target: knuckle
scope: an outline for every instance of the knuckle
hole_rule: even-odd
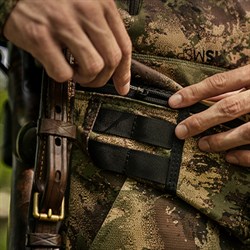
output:
[[[192,85],[194,86],[190,86],[189,91],[190,91],[187,95],[186,93],[185,99],[196,99],[196,98],[199,93],[198,88],[197,90],[197,85]]]
[[[75,73],[74,78],[74,80],[80,84],[81,84],[85,85],[89,83],[96,78],[94,77],[96,76],[87,75],[86,73],[84,74]]]
[[[67,72],[62,70],[58,70],[58,67],[54,66],[47,70],[49,75],[55,80],[58,82],[64,82],[70,79],[71,77]]]
[[[122,56],[122,57],[126,59],[131,57],[132,51],[132,43],[130,39],[128,39],[130,38],[126,39],[126,41],[125,41],[123,46],[121,46]]]
[[[233,118],[238,116],[241,112],[242,108],[241,101],[237,99],[231,100],[233,99],[225,99],[218,103],[218,107],[219,113],[226,117]]]
[[[241,154],[241,158],[240,156],[239,161],[240,165],[248,167],[250,167],[250,156],[249,151],[246,152]]]
[[[52,25],[57,28],[58,28],[58,32],[61,28],[62,27],[67,27],[70,22],[68,21],[72,19],[72,18],[69,13],[65,5],[65,7],[60,8],[60,11],[59,11],[55,8],[51,9],[49,14],[50,22],[54,24]]]
[[[116,68],[119,64],[122,58],[122,55],[121,50],[117,49],[115,50],[114,50],[111,56],[106,59],[105,63],[106,67],[107,67],[111,69],[112,69]]]
[[[86,65],[86,77],[89,78],[93,78],[101,72],[104,66],[104,63],[101,61],[96,61],[98,60],[90,62]]]
[[[88,18],[90,18],[92,17],[100,14],[100,8],[97,8],[97,7],[94,1],[88,1],[87,5],[85,1],[74,1],[74,6],[75,10],[77,10],[84,16]]]
[[[248,123],[244,124],[242,127],[241,125],[240,131],[241,137],[242,137],[244,141],[249,142],[250,142],[250,123]]]
[[[220,138],[216,138],[216,140],[214,139],[209,140],[210,147],[212,152],[220,152],[224,147],[223,139],[222,138],[218,139]]]
[[[190,131],[201,132],[204,130],[204,124],[205,124],[201,117],[197,115],[193,115],[190,119],[189,124]]]
[[[113,76],[113,80],[117,83],[121,85],[126,84],[128,83],[131,77],[131,76],[130,72],[126,72],[128,73],[120,74],[119,74],[115,76]]]
[[[85,68],[80,68],[76,69],[76,71],[74,77],[75,81],[76,81],[81,84],[88,84],[92,82],[100,73],[103,67],[102,66],[100,63],[89,63],[89,64],[84,67]]]
[[[225,88],[227,81],[227,75],[224,73],[218,73],[214,75],[208,78],[207,77],[207,81],[208,85],[210,85],[212,89],[217,90],[221,90]]]

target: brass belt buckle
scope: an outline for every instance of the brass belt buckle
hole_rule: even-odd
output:
[[[48,209],[48,213],[40,213],[39,210],[38,198],[39,194],[40,193],[36,192],[34,193],[33,202],[33,214],[34,218],[38,219],[39,220],[55,222],[62,220],[63,220],[65,215],[64,211],[64,197],[62,201],[60,215],[53,215],[52,213],[52,209]]]

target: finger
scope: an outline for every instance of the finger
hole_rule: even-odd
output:
[[[128,93],[130,84],[131,74],[131,70],[130,72],[131,66],[132,48],[132,44],[121,18],[120,17],[116,7],[115,6],[110,10],[109,8],[109,12],[106,17],[110,27],[116,39],[121,51],[122,55],[122,57],[120,63],[116,69],[113,76],[114,85],[115,85],[117,91],[122,95],[124,95]]]
[[[242,166],[249,167],[250,167],[250,150],[233,150],[226,154],[226,161],[228,161],[230,163]]]
[[[246,65],[246,66],[233,70],[222,73],[219,73],[207,78],[199,83],[192,85],[182,89],[172,96],[169,100],[169,105],[174,108],[186,107],[195,103],[202,100],[228,92],[237,90],[245,87],[249,87],[250,83],[250,77],[249,79],[250,69],[250,65]]]
[[[218,95],[217,96],[206,99],[208,101],[216,102],[227,97],[237,94],[240,92],[244,91],[246,89],[240,89],[242,90],[238,90],[225,93],[224,94]]]
[[[104,5],[105,12],[101,12],[98,8],[94,9],[95,13],[90,16],[90,14],[86,12],[84,16],[82,16],[82,22],[85,28],[88,35],[105,62],[105,66],[104,70],[99,74],[95,80],[88,84],[92,86],[101,86],[105,84],[109,78],[113,75],[114,84],[117,90],[121,94],[127,94],[129,88],[130,78],[131,56],[132,47],[131,42],[121,19],[118,12],[114,1],[110,1],[110,3],[107,10]],[[97,22],[98,26],[94,26]]]
[[[95,48],[99,51],[103,61],[103,68],[102,70],[98,72],[96,71],[97,74],[95,76],[91,81],[85,82],[81,82],[84,83],[84,86],[95,87],[99,87],[104,86],[107,82],[112,76],[115,70],[121,59],[121,53],[119,48],[118,47],[117,43],[116,42],[114,46],[114,41],[111,42],[110,41],[108,46],[106,43],[107,47],[100,49],[104,44],[100,46],[99,45]],[[112,44],[114,50],[111,50],[110,44]],[[106,56],[109,54],[110,57]],[[92,41],[93,43],[96,41]]]
[[[74,75],[74,80],[81,84],[89,83],[102,71],[104,66],[104,62],[102,58],[90,40],[81,27],[77,22],[72,21],[65,24],[64,29],[59,30],[59,38],[71,52],[77,62],[77,66],[73,69],[75,70]]]
[[[120,65],[117,68],[113,76],[113,79],[115,87],[118,93],[122,95],[126,95],[129,92],[130,86],[131,75],[130,70],[131,61],[130,59],[128,60],[125,58],[123,58]]]
[[[96,8],[92,10],[92,13],[85,12],[85,15],[81,15],[81,20],[82,26],[92,43],[95,48],[98,52],[102,58],[104,62],[104,68],[96,78],[92,81],[87,84],[96,87],[103,86],[110,79],[121,60],[122,56],[121,50],[112,31],[109,26],[103,12],[101,8]]]
[[[198,143],[199,148],[203,151],[210,152],[219,152],[224,151],[244,145],[250,144],[250,123],[246,123],[234,129],[224,132],[209,136],[206,136],[200,139]]]
[[[244,114],[249,113],[250,109],[250,105],[249,101],[250,95],[250,91],[248,90],[238,94],[234,96],[231,96],[220,101],[216,103],[212,106],[206,110],[197,114],[191,116],[177,125],[175,130],[177,138],[184,139],[196,135],[206,130],[211,127],[234,119]]]
[[[64,82],[73,77],[73,71],[63,55],[61,47],[55,41],[44,27],[40,26],[41,27],[37,26],[35,31],[36,35],[32,36],[27,44],[33,43],[33,46],[30,46],[31,50],[31,54],[43,65],[46,71],[50,77],[59,82]]]

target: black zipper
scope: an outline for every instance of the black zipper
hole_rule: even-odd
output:
[[[130,90],[128,94],[125,97],[138,100],[143,101],[154,104],[160,105],[166,107],[168,106],[168,100],[173,93],[172,92],[160,89],[153,88],[142,86],[138,86],[130,85]],[[114,85],[110,84],[106,84],[106,85],[100,88],[89,88],[81,87],[78,85],[76,89],[85,91],[89,92],[93,92],[102,94],[115,95],[119,95],[115,89]]]
[[[130,94],[136,99],[155,104],[163,106],[168,106],[168,100],[173,93],[169,91],[158,89],[146,87],[139,87],[131,85],[130,88]]]

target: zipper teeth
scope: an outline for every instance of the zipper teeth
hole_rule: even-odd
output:
[[[165,98],[168,99],[169,98],[171,94],[169,92],[165,92],[160,90],[154,90],[150,89],[148,90],[150,95],[151,94],[152,94],[156,96],[161,97],[165,99]]]
[[[171,95],[171,93],[167,91],[158,89],[157,90],[155,89],[144,87],[137,87],[130,85],[132,86],[130,86],[132,90],[139,94],[141,94],[141,95],[146,97],[150,97],[150,96],[154,98],[161,98],[165,100],[168,100]]]
[[[143,100],[151,103],[167,107],[169,107],[168,102],[168,100],[166,99],[160,99],[152,97],[148,97],[148,96],[143,99]]]
[[[130,87],[132,91],[132,96],[127,96],[131,98],[139,100],[146,101],[151,103],[160,105],[164,106],[168,106],[168,100],[171,95],[171,92],[159,89],[154,89],[146,87],[135,86],[131,85]],[[93,90],[94,89],[85,88],[85,91],[90,92],[92,91],[97,93],[104,94],[118,95],[115,91],[115,89],[113,85],[106,85],[102,88],[101,89],[97,88]]]
[[[151,96],[153,98],[161,98],[167,100],[168,100],[172,93],[165,90],[158,89],[154,89],[146,87],[135,86],[131,85],[130,88],[131,90],[140,95],[146,97],[146,96],[149,97]],[[98,93],[104,93],[102,94],[108,93],[112,94],[113,91],[115,95],[115,90],[114,86],[110,85],[105,85],[104,87],[99,89],[100,88],[93,89],[95,90],[91,89],[85,88],[85,91],[92,91]]]
[[[167,107],[169,107],[168,104],[168,100],[171,95],[171,93],[163,90],[157,89],[159,90],[151,89],[152,88],[138,87],[132,86],[132,89],[135,93],[135,98],[140,100],[155,104]]]

